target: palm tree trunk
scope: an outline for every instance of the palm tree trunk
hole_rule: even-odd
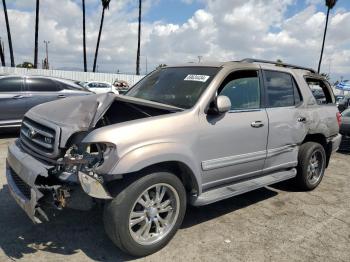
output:
[[[99,45],[100,43],[100,39],[102,31],[104,18],[105,8],[103,8],[102,13],[100,25],[98,37],[96,48],[93,67],[93,72],[97,71],[96,70],[96,66],[98,54]]]
[[[138,27],[138,42],[137,51],[136,68],[136,75],[140,75],[140,50],[141,34],[141,17],[142,11],[141,13],[142,8],[142,5],[141,0],[139,0],[139,10]]]
[[[322,45],[320,57],[318,67],[318,73],[320,73],[320,71],[322,60],[324,49],[325,40],[327,31],[328,24],[328,20],[330,11],[330,8],[328,7],[326,19],[326,22],[324,32]]]
[[[83,14],[83,48],[84,64],[84,72],[87,72],[87,66],[86,49],[86,36],[85,19],[85,0],[82,0]]]
[[[1,65],[4,66],[5,66],[5,60],[3,48],[3,45],[0,37],[0,55]]]
[[[39,9],[40,1],[38,0],[36,0],[36,14],[35,31],[35,40],[34,57],[34,68],[37,68],[38,62],[38,39],[39,21]]]
[[[6,25],[8,37],[8,41],[10,53],[11,65],[11,67],[15,67],[14,57],[13,53],[12,42],[10,28],[8,19],[6,3],[5,0],[3,0],[3,7],[5,18]]]

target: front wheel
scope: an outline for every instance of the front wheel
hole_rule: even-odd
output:
[[[302,144],[299,151],[298,160],[298,166],[297,181],[299,186],[304,190],[312,190],[318,186],[322,179],[325,171],[326,163],[326,155],[323,146],[317,143],[313,142],[307,142]]]
[[[158,172],[143,176],[120,192],[117,197],[105,206],[104,215],[104,222],[106,231],[110,238],[119,248],[128,253],[135,256],[144,256],[155,252],[159,250],[167,244],[175,234],[182,222],[185,213],[186,205],[186,193],[183,185],[179,178],[173,174],[166,172]]]

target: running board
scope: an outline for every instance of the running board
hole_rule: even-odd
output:
[[[199,197],[193,195],[191,199],[191,204],[195,206],[200,206],[205,205],[228,198],[248,192],[253,190],[273,184],[296,177],[297,172],[295,168],[292,169],[287,171],[278,172],[267,175],[253,179],[242,182],[240,182],[223,187],[213,189],[201,194]]]

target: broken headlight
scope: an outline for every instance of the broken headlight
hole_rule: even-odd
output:
[[[67,150],[64,156],[60,161],[62,163],[63,167],[66,172],[75,173],[79,171],[97,171],[104,166],[105,162],[110,159],[110,154],[115,151],[115,146],[110,144],[102,143],[91,143],[89,144],[82,144],[78,145],[74,144]]]

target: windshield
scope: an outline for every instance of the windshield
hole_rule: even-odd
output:
[[[185,109],[193,107],[201,95],[208,86],[220,68],[212,67],[174,67],[172,68],[164,68],[155,71],[136,84],[126,95],[129,96],[166,104]]]

